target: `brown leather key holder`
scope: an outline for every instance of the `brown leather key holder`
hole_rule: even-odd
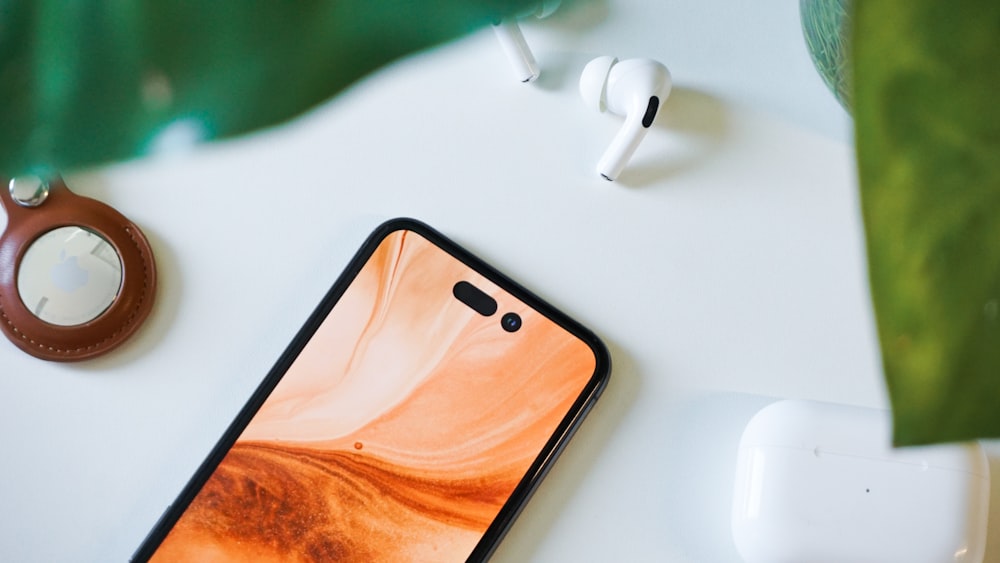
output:
[[[102,355],[114,349],[135,333],[151,311],[156,290],[156,272],[153,254],[147,240],[138,227],[117,211],[101,202],[74,194],[60,178],[43,179],[35,176],[24,176],[10,180],[0,179],[0,204],[6,212],[8,223],[0,238],[0,328],[11,341],[27,353],[42,359],[54,361],[78,361]]]

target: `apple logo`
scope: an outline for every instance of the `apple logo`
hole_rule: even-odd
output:
[[[24,254],[18,268],[17,287],[23,304],[41,320],[57,326],[76,326],[94,320],[112,305],[120,292],[123,280],[121,260],[114,247],[98,234],[78,226],[65,226],[45,233],[32,243]]]
[[[58,263],[51,268],[51,280],[56,287],[68,293],[71,293],[87,285],[90,276],[89,271],[79,265],[77,256],[73,256],[67,257],[65,250],[61,250]]]

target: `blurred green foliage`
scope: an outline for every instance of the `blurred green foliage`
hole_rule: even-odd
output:
[[[854,3],[852,45],[856,144],[871,286],[886,377],[895,419],[895,442],[904,445],[1000,436],[1000,103],[1000,2],[985,0],[939,2],[932,0],[884,0]]]
[[[223,138],[279,123],[323,102],[369,72],[407,54],[458,37],[527,6],[525,0],[126,0],[0,0],[0,175],[10,176],[39,167],[66,171],[146,154],[161,142]]]

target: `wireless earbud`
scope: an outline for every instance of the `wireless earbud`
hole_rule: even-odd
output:
[[[539,74],[537,63],[517,23],[517,16],[505,18],[493,26],[494,30],[518,80],[522,82],[529,82],[535,80]],[[533,15],[538,18],[543,18],[549,16],[559,7],[561,0],[544,0],[539,3],[534,11],[522,15]]]
[[[625,123],[599,161],[596,169],[606,180],[613,181],[618,177],[651,126],[661,104],[668,96],[672,85],[669,71],[662,63],[648,59],[630,59],[619,62],[615,57],[606,56],[596,58],[586,65],[580,80],[580,92],[587,105],[602,112],[606,111],[625,116]]]

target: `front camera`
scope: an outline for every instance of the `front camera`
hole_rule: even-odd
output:
[[[518,314],[511,312],[504,314],[501,320],[501,325],[504,330],[512,333],[518,331],[522,325],[522,319]]]

